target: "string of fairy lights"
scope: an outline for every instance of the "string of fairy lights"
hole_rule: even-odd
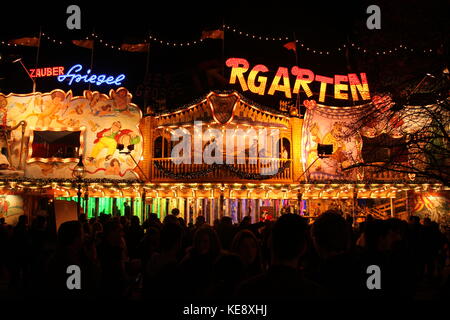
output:
[[[310,54],[321,55],[344,54],[350,49],[355,50],[362,54],[387,55],[392,55],[406,53],[418,53],[429,54],[438,53],[439,48],[420,48],[402,44],[389,48],[384,48],[370,49],[358,44],[354,42],[343,44],[335,48],[323,49],[325,48],[316,48],[308,45],[304,42],[293,38],[293,35],[289,36],[273,36],[257,34],[245,31],[233,26],[223,24],[220,30],[223,34],[221,35],[226,38],[226,33],[232,33],[250,39],[261,41],[277,42],[282,46],[289,42],[296,42],[295,50],[302,50],[306,51]],[[180,41],[169,40],[163,39],[154,34],[150,34],[138,43],[151,46],[152,43],[167,47],[180,48],[192,47],[202,45],[208,37],[202,37],[199,39]],[[130,51],[123,48],[121,44],[117,44],[103,38],[98,33],[92,33],[83,40],[93,40],[98,45],[119,51]],[[41,40],[45,40],[57,45],[65,45],[67,41],[58,40],[46,32],[42,32],[40,35]],[[13,43],[10,41],[0,41],[1,45],[11,47],[15,47],[27,44]]]

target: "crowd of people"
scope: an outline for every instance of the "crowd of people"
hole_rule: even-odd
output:
[[[0,279],[4,284],[2,297],[27,297],[55,299],[128,299],[132,300],[188,298],[249,298],[274,299],[283,298],[316,299],[436,299],[449,297],[450,250],[448,237],[441,232],[437,223],[413,216],[407,222],[398,219],[378,220],[370,216],[362,223],[354,224],[351,217],[346,218],[337,210],[326,211],[311,223],[300,215],[285,213],[274,221],[268,220],[252,223],[251,218],[246,216],[239,224],[233,224],[231,217],[224,216],[210,227],[203,216],[198,216],[195,222],[187,225],[176,208],[161,221],[155,213],[141,224],[138,216],[112,216],[105,214],[89,219],[81,215],[79,221],[69,221],[61,224],[56,234],[52,233],[44,216],[36,216],[29,227],[27,216],[20,216],[17,225],[11,226],[0,220]],[[380,271],[380,289],[369,289],[368,283],[368,267],[372,265],[378,266]],[[71,264],[79,267],[81,288],[69,289],[67,283]]]

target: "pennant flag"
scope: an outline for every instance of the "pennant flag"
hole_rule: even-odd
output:
[[[35,47],[39,47],[39,38],[35,37],[26,37],[22,38],[15,39],[8,41],[9,44],[13,44],[25,46]]]
[[[293,42],[289,42],[283,45],[283,47],[289,50],[292,50],[296,52],[296,45],[295,41],[291,41]]]
[[[149,50],[149,43],[140,43],[138,44],[122,44],[121,46],[121,50],[127,51],[130,52],[148,52]]]
[[[216,39],[224,39],[224,32],[221,30],[213,30],[209,31],[203,31],[202,34],[201,39],[207,39],[205,38]]]
[[[94,45],[94,40],[72,40],[72,43],[77,46],[90,49],[93,49]]]

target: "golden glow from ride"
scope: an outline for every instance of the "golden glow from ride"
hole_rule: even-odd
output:
[[[285,67],[279,67],[267,91],[267,95],[274,95],[276,91],[283,92],[286,98],[292,98],[292,94],[299,94],[302,89],[308,98],[312,97],[313,93],[310,86],[313,82],[320,82],[319,101],[324,103],[328,85],[334,85],[334,99],[349,100],[350,96],[348,92],[350,89],[351,99],[354,101],[371,99],[366,73],[360,73],[359,76],[355,73],[350,73],[347,75],[335,75],[334,78],[316,75],[310,70],[293,66],[290,73],[296,77],[292,90],[289,75],[289,69]],[[259,64],[254,66],[250,71],[246,80],[245,75],[250,68],[250,64],[246,59],[240,58],[230,58],[226,61],[226,65],[231,68],[229,83],[234,84],[239,83],[243,91],[249,90],[254,94],[265,95],[268,83],[268,77],[260,75],[260,73],[266,73],[270,71],[265,65]]]

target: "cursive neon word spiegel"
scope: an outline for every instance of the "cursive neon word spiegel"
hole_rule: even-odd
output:
[[[78,83],[80,82],[89,83],[100,85],[105,83],[111,85],[117,85],[117,86],[121,85],[121,81],[125,80],[125,74],[120,74],[115,77],[102,74],[100,75],[91,74],[91,70],[89,68],[84,75],[80,73],[83,67],[79,63],[70,68],[66,74],[60,75],[57,78],[58,81],[61,82],[68,80],[70,86],[74,81]]]

